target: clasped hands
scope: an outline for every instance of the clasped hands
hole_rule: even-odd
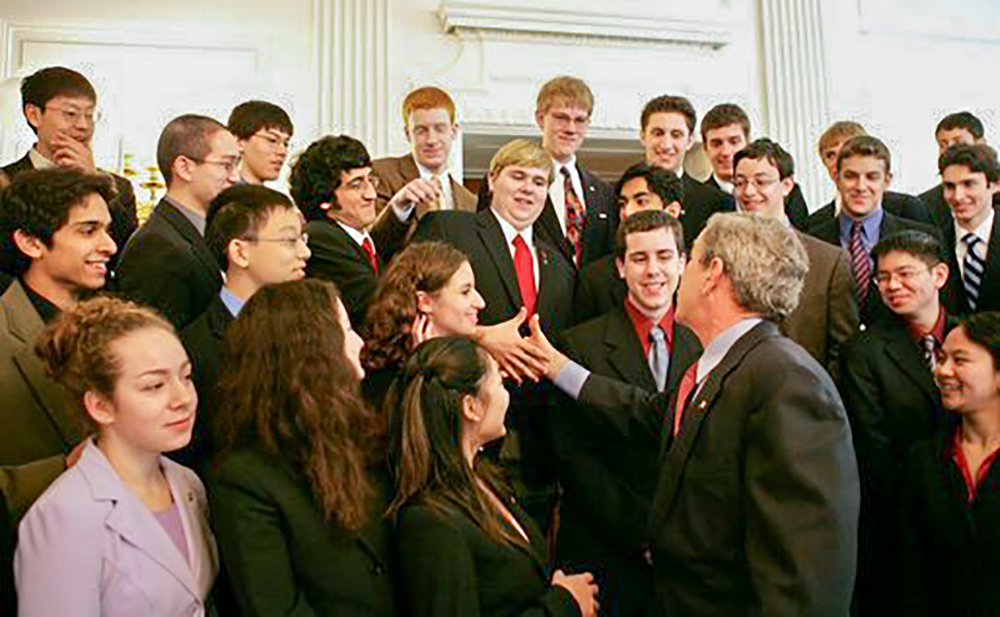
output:
[[[538,314],[534,315],[528,320],[530,336],[523,337],[519,331],[527,318],[527,311],[522,307],[516,316],[509,320],[492,326],[480,326],[477,330],[477,338],[479,342],[499,364],[502,375],[520,384],[526,380],[539,381],[542,377],[552,379],[565,365],[568,359],[553,346],[541,330]]]

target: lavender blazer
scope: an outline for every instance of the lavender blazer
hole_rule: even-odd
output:
[[[19,542],[14,560],[20,617],[71,615],[83,617],[190,617],[206,615],[205,601],[218,570],[217,549],[207,521],[207,502],[203,485],[192,471],[161,456],[161,463],[183,523],[190,557],[189,564],[150,510],[128,490],[101,451],[90,440],[77,464],[61,475],[29,510],[19,527]]]

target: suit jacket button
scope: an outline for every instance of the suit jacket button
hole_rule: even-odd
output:
[[[381,576],[383,572],[383,567],[379,564],[374,564],[372,568],[372,573],[377,576]]]

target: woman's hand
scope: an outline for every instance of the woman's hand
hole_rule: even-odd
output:
[[[569,591],[579,607],[583,617],[597,617],[599,607],[597,599],[599,588],[590,573],[567,575],[560,570],[555,570],[552,579],[552,585],[562,587]]]
[[[429,315],[425,313],[420,313],[414,321],[411,327],[411,336],[414,348],[418,346],[422,343],[435,337],[437,334],[436,330]]]

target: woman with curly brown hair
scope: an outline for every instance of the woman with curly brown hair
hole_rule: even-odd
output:
[[[475,277],[467,255],[450,245],[440,242],[422,242],[410,245],[396,256],[380,281],[367,315],[370,336],[362,354],[362,361],[367,373],[363,388],[366,400],[377,409],[389,386],[416,345],[426,339],[447,335],[473,336],[477,333],[478,314],[486,305],[475,287]]]
[[[222,452],[210,476],[209,491],[224,568],[243,615],[256,616],[292,615],[387,616],[395,614],[388,554],[388,529],[382,515],[388,500],[378,425],[359,393],[359,381],[364,373],[358,358],[363,343],[353,329],[333,284],[306,279],[264,287],[251,298],[228,330],[219,384],[218,437]]]

